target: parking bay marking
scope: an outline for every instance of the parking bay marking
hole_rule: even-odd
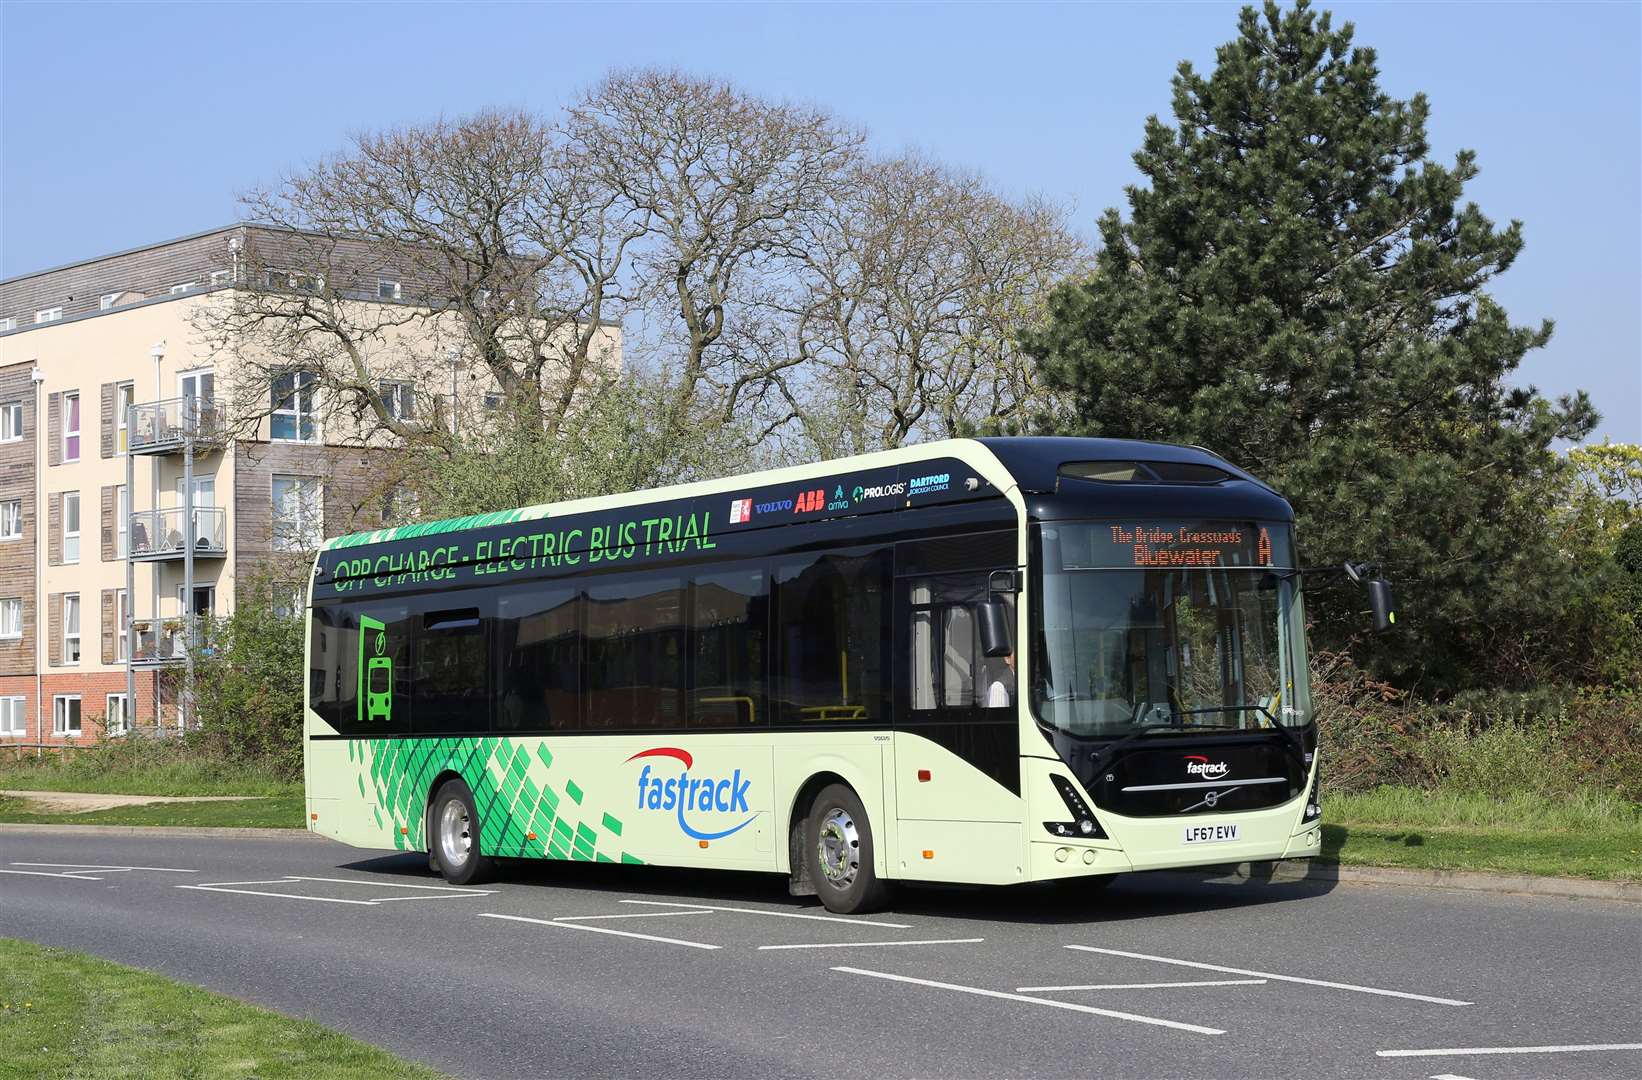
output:
[[[1108,984],[1090,984],[1055,986],[1017,987],[1016,993],[1040,993],[1082,991],[1139,989],[1230,986],[1245,985],[1266,985],[1267,979],[1237,979],[1225,980]]]
[[[1072,1011],[1164,1027],[1206,1035],[1223,1035],[1224,1030],[1176,1021],[1044,998],[1031,997],[1019,994],[923,979],[845,966],[834,966],[833,971],[899,982]]]
[[[1148,960],[1180,966],[1322,987],[1452,1006],[1470,1006],[1472,1002],[1338,982],[1277,974],[1172,958],[1076,944],[1067,944],[1066,949],[1137,959]]]
[[[1483,1047],[1376,1051],[1376,1056],[1389,1058],[1526,1054],[1589,1052],[1605,1052],[1642,1050],[1642,1043],[1618,1043],[1614,1044],[1582,1044],[1505,1047]]]
[[[806,943],[765,945],[756,947],[761,951],[828,948],[846,948],[892,946],[917,946],[978,943],[985,940],[979,937],[962,939],[892,940],[853,942]]]
[[[650,941],[706,950],[718,950],[720,946],[706,943],[619,930],[607,927],[588,926],[570,920],[575,917],[548,920],[496,913],[479,913],[479,917],[528,923],[538,925],[565,928]]]
[[[707,910],[816,921],[842,923],[848,925],[898,929],[909,929],[911,924],[904,924],[829,916],[787,911],[776,911],[704,904],[625,899],[619,902],[627,904],[683,908],[699,908]]]
[[[358,906],[372,906],[400,900],[445,900],[494,895],[497,890],[463,889],[452,886],[437,886],[324,877],[288,876],[278,879],[179,885],[175,888],[233,894],[304,900]],[[240,888],[247,885],[286,885],[301,882],[333,883],[369,887],[421,890],[440,893],[442,895],[407,897],[379,897],[367,899],[353,899]]]
[[[133,871],[168,872],[179,873],[200,873],[197,869],[167,868],[143,866],[88,864],[66,864],[42,862],[22,862],[14,861],[9,865],[35,867],[73,869],[89,871],[93,870],[114,872]]]

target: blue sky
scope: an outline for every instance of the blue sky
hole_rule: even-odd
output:
[[[612,66],[663,64],[726,77],[757,93],[820,104],[865,127],[884,150],[913,146],[985,174],[1011,192],[1037,191],[1074,204],[1077,223],[1091,233],[1095,214],[1122,199],[1146,114],[1168,112],[1170,75],[1181,58],[1209,68],[1215,46],[1234,36],[1236,4],[943,5],[239,4],[30,4],[11,1],[0,8],[0,274],[5,276],[222,224],[237,217],[234,194],[341,146],[348,133],[501,104],[552,110]],[[1401,98],[1423,89],[1432,100],[1431,145],[1440,160],[1464,146],[1477,150],[1482,171],[1469,193],[1494,219],[1525,221],[1527,250],[1493,290],[1519,323],[1555,318],[1555,340],[1523,365],[1519,378],[1552,394],[1588,388],[1606,417],[1599,434],[1642,442],[1642,4],[1338,3],[1331,8],[1379,51],[1386,90]]]

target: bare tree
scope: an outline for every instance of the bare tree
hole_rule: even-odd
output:
[[[1017,329],[1033,320],[1052,283],[1083,264],[1086,249],[1066,225],[1064,211],[1039,199],[1013,203],[988,190],[980,179],[913,156],[859,163],[852,171],[843,197],[813,216],[795,254],[803,269],[789,301],[795,352],[814,363],[799,418],[807,442],[822,453],[860,452],[1008,424],[1044,395],[1015,339]]]
[[[639,292],[656,317],[658,344],[675,349],[669,365],[675,383],[671,410],[676,424],[685,424],[705,404],[722,423],[733,420],[750,399],[761,403],[775,379],[802,359],[775,345],[783,337],[764,319],[769,307],[761,302],[789,267],[791,251],[804,235],[806,218],[834,197],[859,155],[862,137],[820,110],[756,99],[720,81],[694,78],[676,71],[644,70],[612,74],[570,109],[568,126],[574,145],[608,188],[619,192],[630,213],[649,224],[638,259]]]

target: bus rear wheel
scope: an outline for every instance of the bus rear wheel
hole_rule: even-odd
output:
[[[874,841],[865,809],[854,791],[842,784],[833,784],[819,792],[812,804],[807,824],[804,849],[810,878],[823,905],[830,911],[842,914],[864,913],[878,910],[887,904],[891,891],[888,883],[878,878],[874,869]]]
[[[430,807],[430,850],[437,869],[447,881],[454,885],[475,884],[490,880],[495,876],[495,860],[480,853],[480,821],[471,791],[461,779],[451,779],[440,787]]]

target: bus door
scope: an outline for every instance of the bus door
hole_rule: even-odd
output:
[[[932,880],[1015,881],[1022,843],[1018,706],[1013,654],[987,656],[982,644],[981,605],[992,599],[1004,604],[1013,631],[1016,596],[1011,588],[996,588],[1000,582],[1015,582],[1014,532],[963,537],[961,557],[930,548],[954,544],[952,539],[901,544],[897,556],[895,640],[905,645],[897,654],[894,771],[899,845],[898,876]],[[958,571],[941,568],[961,558],[973,563],[990,551],[992,564]]]

